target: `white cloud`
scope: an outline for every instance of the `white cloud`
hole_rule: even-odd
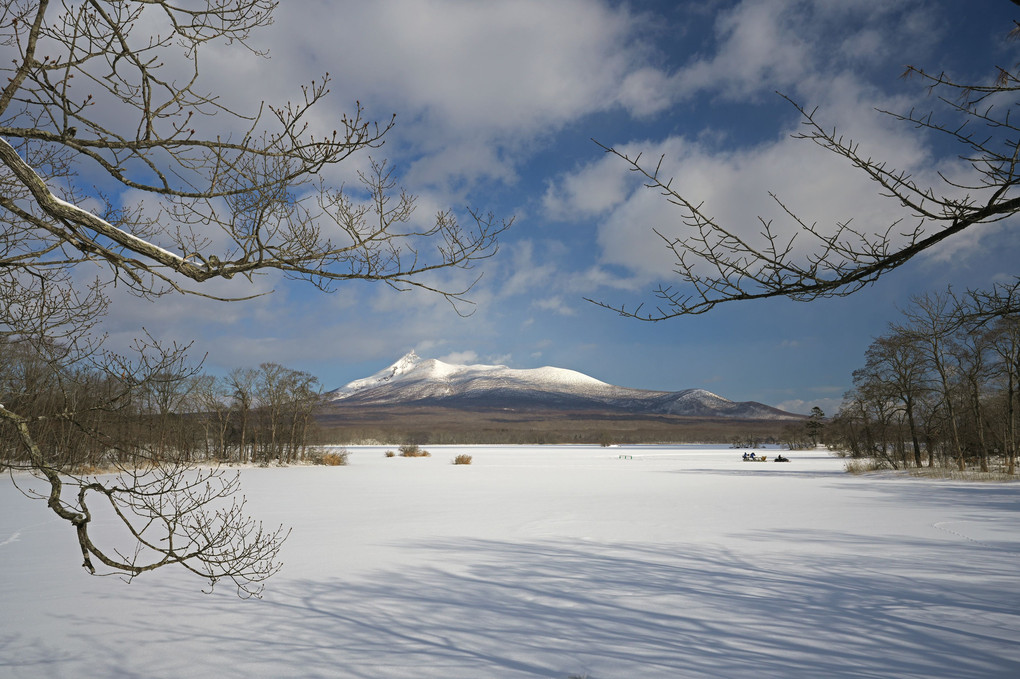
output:
[[[906,216],[897,203],[879,197],[873,184],[853,166],[805,141],[784,137],[771,144],[740,151],[723,151],[691,145],[682,139],[671,138],[644,150],[649,158],[665,155],[664,176],[673,177],[673,188],[696,204],[702,204],[702,211],[717,223],[749,243],[763,246],[761,217],[787,240],[800,229],[771,196],[770,192],[808,224],[817,223],[821,231],[832,233],[838,223],[853,219],[855,226],[869,233],[882,232],[897,219]],[[685,210],[670,203],[656,192],[638,186],[626,200],[609,211],[600,225],[599,236],[604,262],[622,265],[653,278],[670,275],[675,259],[664,241],[653,232],[654,228],[666,237],[687,236],[695,232],[684,223]],[[800,232],[797,243],[800,253],[817,245],[810,235]],[[873,136],[872,140],[888,139],[888,147],[895,147],[902,138],[890,133]],[[615,162],[622,174],[628,168],[616,158],[608,158],[602,162]],[[633,155],[638,145],[630,145],[624,149]]]
[[[827,417],[832,417],[838,412],[842,402],[842,398],[820,398],[818,399],[792,399],[775,404],[774,407],[778,408],[785,411],[805,415],[810,414],[813,407],[819,407]]]
[[[589,113],[620,107],[642,116],[660,110],[667,102],[659,85],[666,76],[647,63],[642,31],[646,18],[609,3],[580,0],[501,0],[479,3],[456,0],[384,0],[368,3],[346,3],[338,10],[333,2],[305,2],[300,13],[279,8],[274,27],[259,36],[259,46],[269,46],[274,59],[254,72],[248,62],[236,65],[240,73],[260,78],[260,95],[277,98],[314,75],[328,71],[333,80],[332,101],[345,108],[359,98],[375,117],[384,118],[396,112],[399,126],[389,135],[388,155],[415,158],[414,179],[444,187],[460,181],[513,180],[517,153],[526,153],[534,141]],[[243,85],[225,72],[218,77],[224,91],[239,90]]]
[[[620,84],[618,97],[621,103],[632,115],[639,117],[650,116],[660,112],[669,107],[673,103],[672,86],[668,75],[661,70],[644,66],[626,75]]]
[[[502,365],[513,366],[513,354],[505,353],[503,354],[497,354],[488,358],[486,362],[492,365]]]
[[[496,264],[503,263],[504,271],[500,272],[499,295],[502,297],[531,294],[537,290],[549,287],[557,273],[555,261],[548,256],[550,249],[559,249],[559,245],[547,241],[539,244],[529,238],[512,243],[504,248],[504,255]]]
[[[548,217],[555,220],[574,221],[601,214],[617,206],[625,200],[634,182],[626,173],[621,173],[619,164],[603,160],[592,162],[560,178],[557,182],[549,181],[543,199],[543,208]]]
[[[832,2],[825,0],[744,0],[728,11],[719,12],[715,26],[717,46],[714,52],[699,57],[674,74],[671,79],[676,96],[684,98],[703,95],[743,102],[779,90],[791,95],[801,92],[803,83],[819,72],[835,73],[864,65],[882,64],[902,44],[915,44],[918,51],[931,44],[935,33],[928,13],[914,4],[901,0],[861,0],[852,3]]]
[[[468,365],[477,363],[479,358],[477,352],[470,350],[465,351],[450,352],[438,360],[455,365],[459,365],[463,364]]]
[[[676,78],[676,86],[681,92],[692,94],[710,89],[714,94],[734,98],[741,98],[800,80],[812,65],[804,60],[808,52],[802,36],[788,30],[786,24],[792,4],[784,0],[750,0],[741,3],[731,12],[721,14],[716,25],[716,33],[722,44],[715,54],[698,60],[685,67]]]
[[[535,299],[532,306],[545,311],[549,311],[564,316],[573,316],[577,314],[576,309],[565,301],[560,295],[550,297]]]
[[[353,4],[312,27],[317,34],[330,33],[335,39],[321,43],[330,49],[324,56],[340,57],[341,61],[328,70],[360,89],[380,97],[396,91],[413,109],[422,111],[456,130],[472,130],[481,126],[513,131],[544,126],[548,120],[563,120],[592,107],[607,90],[606,85],[626,71],[627,53],[618,47],[629,28],[627,15],[602,4],[572,0],[554,3],[526,0],[479,3],[438,0],[394,1]],[[300,17],[298,30],[308,31],[307,17]],[[358,27],[356,33],[343,27]],[[335,40],[337,30],[344,40]]]

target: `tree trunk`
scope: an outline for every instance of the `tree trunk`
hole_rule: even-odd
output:
[[[907,399],[905,404],[907,420],[912,443],[914,461],[915,467],[920,468],[923,464],[917,431],[913,411],[913,403],[912,399]]]

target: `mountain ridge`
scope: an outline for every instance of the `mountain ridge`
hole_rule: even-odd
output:
[[[516,369],[501,365],[461,365],[445,363],[436,359],[422,359],[412,350],[390,366],[368,377],[356,380],[323,395],[325,405],[440,405],[445,407],[471,409],[612,411],[640,414],[662,414],[752,420],[799,420],[805,417],[754,401],[735,402],[703,389],[688,389],[672,392],[638,389],[612,385],[576,371],[548,366],[532,369]]]

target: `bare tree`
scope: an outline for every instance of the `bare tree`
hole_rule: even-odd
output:
[[[227,460],[227,433],[230,423],[231,406],[226,382],[210,375],[195,376],[192,386],[190,402],[192,412],[202,414],[203,437],[206,459]]]
[[[307,446],[308,421],[311,416],[311,410],[318,401],[320,393],[317,378],[305,372],[289,369],[279,364],[267,362],[260,365],[255,374],[255,412],[256,429],[253,433],[256,441],[255,458],[264,465],[274,458],[282,464],[288,463],[299,456]]]
[[[1007,465],[1007,473],[1011,475],[1015,473],[1017,446],[1017,410],[1016,406],[1018,386],[1020,386],[1020,320],[1016,316],[1000,318],[985,336],[998,360],[998,373],[1005,382],[1004,389],[1004,409],[1002,431],[1002,437]]]
[[[896,408],[895,401],[884,384],[870,380],[863,380],[844,395],[844,402],[839,418],[851,427],[858,425],[861,431],[851,432],[850,447],[856,454],[881,458],[895,469],[900,465],[894,456],[890,454],[891,442],[895,448],[896,436],[895,432]]]
[[[90,0],[60,4],[45,0],[10,0],[0,10],[0,339],[30,345],[52,378],[66,387],[81,368],[107,391],[91,403],[68,398],[82,391],[62,388],[47,392],[62,399],[54,415],[43,415],[8,398],[0,408],[0,422],[16,433],[26,465],[50,488],[40,494],[56,514],[73,525],[89,571],[98,563],[130,577],[169,564],[181,565],[213,581],[230,577],[243,593],[257,593],[261,582],[275,571],[282,530],[266,531],[243,515],[241,503],[230,504],[237,481],[154,456],[152,446],[124,441],[91,427],[88,413],[129,413],[141,390],[188,376],[181,352],[146,343],[133,359],[111,356],[93,330],[111,304],[105,290],[116,283],[149,300],[171,292],[215,297],[200,285],[215,279],[250,279],[262,272],[274,272],[328,290],[347,280],[377,281],[401,290],[416,288],[434,291],[461,309],[470,287],[448,289],[436,281],[435,271],[467,267],[495,253],[499,234],[511,224],[468,209],[464,226],[451,210],[423,223],[414,218],[414,197],[396,190],[391,171],[380,161],[362,176],[367,203],[325,183],[322,172],[361,151],[379,147],[393,122],[368,122],[359,103],[323,135],[308,123],[329,95],[328,75],[303,86],[296,101],[240,112],[203,87],[200,58],[210,43],[256,52],[251,33],[271,22],[276,0],[212,0],[204,4],[164,0]],[[54,419],[89,432],[90,439],[137,462],[113,479],[81,474],[78,468],[47,455],[36,439]],[[89,533],[95,497],[103,499],[137,544],[126,551],[94,542]],[[125,202],[125,191],[148,200]]]
[[[252,428],[251,421],[256,395],[256,388],[257,372],[252,368],[237,368],[230,371],[226,378],[227,387],[232,402],[231,409],[235,417],[238,430],[236,433],[238,444],[237,460],[244,462],[250,461],[254,455],[254,451],[249,455],[248,444],[252,437]]]
[[[939,184],[922,184],[906,170],[898,169],[880,159],[862,154],[860,143],[825,125],[817,110],[808,110],[787,98],[800,114],[804,126],[794,137],[812,142],[849,163],[875,184],[877,193],[902,209],[901,216],[888,224],[860,228],[847,221],[828,227],[804,217],[775,194],[771,194],[786,222],[781,224],[759,216],[758,238],[744,236],[745,225],[721,223],[705,210],[703,203],[663,173],[663,157],[651,162],[599,143],[605,151],[617,156],[653,190],[678,209],[679,234],[655,230],[672,254],[678,283],[655,289],[656,308],[652,311],[589,300],[629,317],[653,321],[703,313],[725,302],[781,297],[802,301],[850,295],[944,240],[974,226],[1005,220],[1020,211],[1018,160],[1020,156],[1020,127],[1012,115],[1020,88],[1020,69],[998,69],[987,83],[966,83],[910,66],[905,74],[921,79],[934,96],[934,111],[882,112],[911,127],[932,134],[960,147],[963,163],[959,176],[939,175]],[[1013,306],[992,311],[997,314],[1020,310],[1012,298]]]
[[[959,406],[957,402],[957,383],[961,372],[960,359],[952,350],[954,341],[963,324],[959,303],[950,290],[945,293],[930,293],[912,297],[912,306],[904,312],[907,322],[901,326],[894,326],[894,331],[916,345],[924,359],[926,369],[934,374],[935,387],[941,399],[949,432],[953,455],[961,472],[966,469],[966,458],[960,435]]]
[[[922,453],[918,434],[917,411],[918,402],[931,389],[924,361],[916,338],[894,332],[875,339],[866,352],[866,366],[854,373],[854,383],[870,381],[880,382],[886,386],[891,398],[901,402],[910,437],[915,467],[922,467]]]
[[[991,377],[993,367],[992,362],[993,350],[986,334],[972,331],[965,326],[952,341],[951,353],[956,357],[959,388],[966,393],[966,403],[970,412],[968,419],[972,429],[973,437],[977,443],[976,447],[981,471],[989,472],[988,453],[989,447],[986,432],[988,425],[985,405],[989,398]],[[968,311],[962,307],[959,312],[966,316]]]

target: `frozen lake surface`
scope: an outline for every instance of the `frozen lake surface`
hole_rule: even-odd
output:
[[[131,583],[86,575],[70,526],[16,491],[9,477],[0,478],[0,677],[217,677],[494,678],[586,676],[590,679],[785,677],[963,678],[1020,676],[1020,484],[985,484],[915,479],[892,474],[853,476],[823,451],[789,453],[792,463],[742,463],[739,450],[708,447],[428,446],[432,458],[385,458],[385,447],[352,447],[349,467],[246,468],[241,475],[251,513],[268,524],[294,527],[283,551],[284,570],[269,582],[263,600],[240,601],[228,586],[203,595],[201,582],[178,568],[143,576]],[[450,464],[461,452],[474,456],[470,467]]]

